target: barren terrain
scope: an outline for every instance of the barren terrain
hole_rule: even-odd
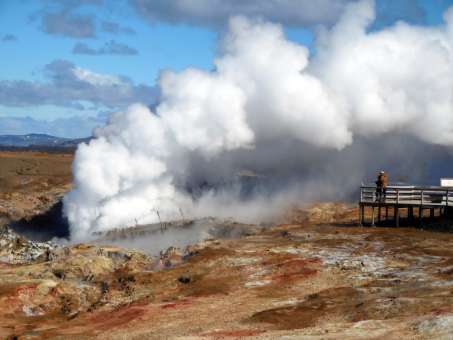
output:
[[[0,222],[9,219],[29,218],[51,206],[67,191],[71,188],[71,165],[73,157],[72,153],[53,153],[18,151],[0,151]]]
[[[317,203],[306,207],[292,209],[287,218],[272,226],[248,225],[227,221],[209,227],[223,232],[212,232],[212,237],[188,246],[173,248],[154,256],[151,250],[145,253],[113,246],[92,244],[60,245],[30,241],[5,228],[0,232],[0,338],[37,339],[224,339],[228,338],[293,339],[450,339],[453,332],[453,234],[412,228],[358,227],[356,205],[340,203]],[[31,216],[52,206],[70,186],[70,169],[71,155],[28,153],[1,153],[0,158],[0,201],[4,223]],[[162,233],[191,227],[197,220],[168,226]],[[128,237],[148,232],[139,226]],[[113,234],[105,236],[104,241],[116,239]]]

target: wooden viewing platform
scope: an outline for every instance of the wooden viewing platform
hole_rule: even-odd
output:
[[[375,208],[377,208],[377,216],[378,222],[381,222],[383,209],[385,212],[385,219],[389,221],[389,209],[393,209],[393,218],[397,227],[400,223],[400,209],[407,209],[407,217],[410,221],[415,219],[415,212],[418,212],[417,217],[421,225],[424,215],[424,211],[428,209],[430,212],[429,217],[433,218],[437,216],[446,216],[453,207],[453,187],[441,187],[429,186],[423,187],[417,186],[403,185],[387,186],[385,198],[377,201],[376,192],[376,186],[370,185],[362,185],[360,189],[359,216],[360,225],[365,224],[365,208],[369,206],[372,210],[371,225],[375,226]]]

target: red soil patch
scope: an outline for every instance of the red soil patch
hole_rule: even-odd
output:
[[[32,296],[36,289],[37,284],[27,284],[29,285],[24,285],[17,287],[1,287],[0,292],[0,296],[4,295],[5,297],[4,303],[6,307],[7,305],[10,312],[14,312],[21,311],[22,307],[21,296]]]
[[[315,275],[319,272],[317,269],[311,268],[311,266],[320,264],[323,262],[317,258],[311,258],[309,259],[295,259],[284,262],[277,265],[277,273],[273,276],[273,280],[278,281],[282,281],[286,282],[289,280],[293,280],[299,278],[306,278]]]
[[[7,296],[10,298],[18,297],[19,295],[31,290],[32,291],[36,288],[36,284],[22,285],[20,285],[12,283],[7,283],[9,284],[1,285],[0,288],[0,297],[3,296]]]
[[[17,296],[22,294],[26,295],[30,295],[33,293],[37,286],[36,284],[30,284],[28,285],[24,285],[19,287],[15,289],[15,295],[17,295]]]
[[[267,258],[263,261],[261,263],[262,266],[273,266],[282,264],[284,262],[294,260],[299,258],[294,256],[296,255],[294,255],[287,253],[276,253],[278,254],[273,254],[269,257]]]
[[[437,316],[443,315],[450,314],[453,312],[453,309],[450,307],[441,307],[432,310],[432,313]]]
[[[117,310],[109,312],[102,312],[98,314],[93,316],[89,321],[96,325],[96,329],[106,330],[126,324],[132,321],[141,317],[146,313],[143,307],[132,305],[128,305],[130,306],[123,307]]]
[[[272,277],[274,281],[282,282],[286,283],[291,280],[295,280],[299,278],[307,278],[316,275],[319,271],[315,269],[314,269],[305,268],[300,271],[295,273],[286,273]]]
[[[184,306],[188,306],[191,305],[191,302],[185,299],[183,300],[177,301],[173,303],[171,303],[165,304],[160,307],[163,309],[171,309]]]

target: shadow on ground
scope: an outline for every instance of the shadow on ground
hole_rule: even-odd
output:
[[[38,241],[48,241],[55,237],[60,238],[69,238],[70,233],[68,221],[63,215],[63,205],[62,201],[59,201],[48,210],[29,219],[23,219],[13,222],[9,225],[15,232],[31,240]]]

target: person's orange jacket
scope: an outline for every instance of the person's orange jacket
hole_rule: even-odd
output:
[[[381,174],[378,176],[378,180],[381,184],[382,182],[382,187],[386,188],[388,184],[388,178],[387,174]]]

